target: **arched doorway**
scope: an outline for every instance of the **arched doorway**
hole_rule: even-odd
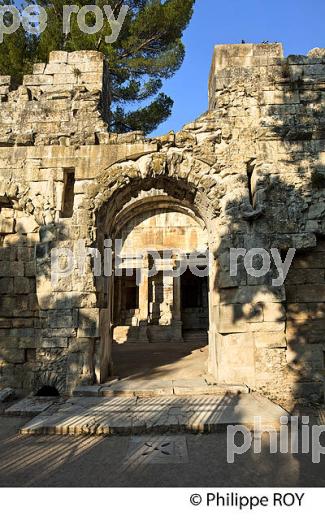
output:
[[[175,206],[170,202],[163,200],[144,203],[121,215],[119,220],[122,224],[118,227],[115,238],[114,302],[113,306],[114,338],[118,343],[129,339],[152,342],[159,341],[182,341],[184,331],[208,329],[208,300],[207,265],[208,238],[204,225],[187,210]]]
[[[161,190],[152,189],[147,192],[142,192],[125,204],[107,224],[105,237],[112,240],[114,271],[107,284],[107,295],[111,341],[109,356],[111,371],[115,376],[130,377],[137,375],[148,377],[167,377],[194,378],[207,371],[208,355],[209,302],[209,274],[208,233],[204,222],[189,204],[176,199]]]

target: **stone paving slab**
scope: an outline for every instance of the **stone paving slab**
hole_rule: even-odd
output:
[[[175,395],[203,395],[208,394],[211,389],[213,394],[216,388],[208,385],[204,378],[189,380],[177,380],[173,381],[173,390]]]
[[[26,397],[13,405],[6,409],[5,415],[16,416],[24,416],[33,417],[45,411],[53,405],[57,400],[57,398],[47,397]]]
[[[14,398],[15,396],[15,391],[11,388],[7,388],[0,390],[0,403],[4,403]]]
[[[130,380],[126,379],[99,386],[80,386],[75,389],[74,396],[92,397],[90,396],[112,397],[117,396],[130,397],[134,396],[137,397],[149,398],[159,396],[169,396],[176,395],[180,396],[207,395],[222,395],[226,392],[236,395],[241,394],[248,393],[250,389],[245,385],[224,385],[216,384],[215,380],[211,377],[203,377],[192,380],[183,379],[177,380]]]
[[[187,443],[185,436],[169,436],[158,437],[150,436],[138,436],[130,438],[127,454],[122,466],[129,468],[142,466],[144,464],[181,464],[189,462]]]
[[[112,395],[131,396],[144,397],[165,396],[169,396],[173,395],[173,385],[172,381],[123,381],[112,384],[108,389],[108,390],[112,392]],[[102,389],[101,394],[105,396],[105,389]],[[107,389],[106,393],[107,396]]]
[[[255,417],[261,417],[261,426],[279,428],[280,424],[280,416],[289,416],[283,409],[264,398],[260,399],[252,394],[246,394],[235,396],[225,394],[221,396],[180,397],[140,398],[120,398],[76,397],[69,400],[52,414],[45,411],[20,429],[22,434],[101,435],[110,435],[117,434],[124,435],[150,433],[187,432],[209,432],[224,431],[229,424],[242,424],[253,430]]]
[[[102,389],[102,387],[100,386],[95,385],[91,386],[81,386],[76,388],[74,392],[74,396],[93,397],[99,396]]]

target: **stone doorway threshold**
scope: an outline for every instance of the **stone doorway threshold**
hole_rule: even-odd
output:
[[[119,376],[104,384],[95,386],[80,386],[74,390],[74,396],[79,397],[135,397],[146,398],[167,396],[180,396],[221,395],[227,392],[235,395],[241,393],[248,393],[249,389],[244,385],[219,385],[211,375],[207,373],[208,357],[208,347],[206,343],[206,334],[196,336],[191,334],[188,342],[158,343],[127,343],[120,345],[113,344],[113,354],[114,372]]]
[[[130,359],[126,358],[129,346],[121,351],[120,364],[121,372],[130,376],[109,381],[104,385],[76,387],[72,398],[63,403],[57,402],[51,406],[46,401],[43,411],[35,405],[41,412],[20,430],[23,435],[133,435],[152,434],[214,432],[224,431],[228,425],[243,425],[253,430],[255,417],[259,417],[264,428],[280,428],[280,417],[289,415],[286,411],[266,398],[255,393],[249,393],[249,388],[244,385],[225,385],[217,384],[213,377],[205,373],[206,369],[207,348],[197,345],[172,345],[134,346],[129,351]],[[137,360],[137,367],[130,373],[134,360]],[[157,352],[157,359],[153,361],[151,355]],[[168,360],[173,361],[170,366]]]
[[[285,416],[289,418],[289,414],[279,406],[259,395],[253,393],[236,395],[225,392],[219,395],[183,397],[179,396],[150,398],[128,397],[115,397],[111,398],[99,397],[73,397],[64,404],[53,409],[48,409],[33,419],[20,429],[20,434],[31,435],[133,435],[149,434],[216,432],[225,431],[228,425],[244,425],[250,430],[254,429],[255,417],[259,418],[259,427],[280,429],[280,417]]]
[[[80,386],[76,388],[73,394],[76,397],[136,397],[143,398],[181,396],[191,396],[220,395],[227,393],[232,395],[249,393],[249,388],[245,385],[227,385],[217,384],[212,376],[207,375],[194,379],[181,379],[169,380],[153,379],[149,380],[145,379],[128,379],[114,380],[105,384],[96,386]]]

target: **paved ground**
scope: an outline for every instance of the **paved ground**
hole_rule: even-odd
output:
[[[206,373],[207,369],[208,353],[208,348],[205,342],[162,343],[132,343],[128,342],[120,345],[116,344],[113,345],[113,353],[114,371],[117,376],[121,378],[127,378],[134,381],[145,379],[149,381],[153,379],[169,380],[174,379],[195,379]]]
[[[19,436],[16,431],[26,422],[26,418],[8,417],[0,417],[0,487],[14,486],[99,487],[176,487],[269,486],[325,486],[325,464],[312,464],[310,455],[274,454],[270,455],[267,436],[265,435],[261,454],[254,454],[251,450],[235,459],[235,464],[228,464],[226,459],[227,445],[225,433],[210,434],[162,436],[153,436],[146,439],[149,446],[144,447],[144,443],[137,445],[138,437],[80,437],[58,436],[49,437],[39,436]],[[162,451],[171,452],[171,440],[177,440],[178,457],[170,457],[171,462],[166,462],[167,455],[162,454]],[[150,460],[152,450],[157,451],[156,460]],[[165,463],[161,463],[161,457],[165,457]],[[184,453],[184,441],[187,454]]]
[[[50,407],[48,401],[45,402],[46,409],[21,428],[22,434],[96,435],[156,433],[179,432],[212,432],[225,430],[228,424],[241,424],[252,430],[254,426],[255,417],[259,417],[262,425],[268,427],[280,428],[280,417],[288,415],[283,409],[265,398],[257,394],[242,394],[236,395],[225,392],[221,395],[207,396],[180,397],[176,396],[169,397],[143,398],[133,397],[129,398],[121,397],[106,398],[100,397],[75,397],[58,406]],[[19,404],[7,409],[7,413],[20,413]],[[24,399],[21,406],[23,411],[27,409]],[[32,399],[31,408],[36,408]],[[38,402],[36,407],[40,409]]]
[[[181,379],[171,380],[159,379],[128,379],[113,380],[102,385],[80,386],[75,389],[73,395],[80,397],[138,397],[145,398],[167,396],[165,397],[178,396],[187,396],[222,395],[227,391],[235,394],[242,393],[249,393],[249,388],[245,385],[234,385],[218,384],[211,375],[207,375],[194,379]]]
[[[270,454],[269,437],[267,433],[262,436],[262,453],[254,453],[252,447],[244,454],[236,456],[233,464],[227,463],[227,448],[230,444],[225,431],[214,433],[188,433],[183,430],[186,424],[194,426],[199,432],[203,424],[211,425],[215,421],[219,428],[229,423],[249,423],[254,415],[262,415],[265,424],[277,424],[283,411],[261,396],[249,394],[236,395],[226,394],[214,396],[183,397],[179,396],[145,399],[137,397],[127,398],[74,397],[66,402],[60,398],[34,401],[33,406],[25,402],[6,403],[0,406],[0,413],[4,414],[14,405],[13,413],[24,413],[23,417],[0,415],[0,487],[212,487],[325,486],[325,463],[313,464],[311,454]],[[75,432],[98,433],[115,433],[122,427],[124,435],[22,435],[18,433],[29,421],[28,415],[39,414],[32,421],[36,431],[39,426],[48,428],[47,433],[54,433],[56,428],[71,427]],[[324,424],[324,414],[319,414],[319,418],[312,417],[312,422]],[[235,442],[241,446],[243,438],[240,433]],[[136,435],[130,433],[130,426],[136,425]],[[142,433],[151,424],[151,433]],[[181,431],[174,434],[176,423]],[[249,441],[253,441],[251,434],[247,432]]]

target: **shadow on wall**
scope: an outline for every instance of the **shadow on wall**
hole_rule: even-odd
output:
[[[53,247],[69,247],[69,243],[64,242],[66,231],[65,225],[41,226],[39,230],[32,216],[28,216],[10,206],[9,208],[1,208],[1,216],[2,231],[7,231],[0,235],[0,296],[0,387],[10,386],[23,393],[31,391],[35,393],[56,392],[62,395],[70,393],[76,384],[82,381],[93,383],[95,379],[96,339],[96,321],[92,319],[88,308],[90,296],[95,308],[97,304],[96,294],[78,293],[78,285],[72,285],[72,280],[76,275],[61,280],[59,286],[53,290],[51,283],[51,251]]]
[[[293,411],[295,407],[319,405],[324,399],[323,389],[325,370],[325,208],[324,125],[325,117],[322,91],[316,83],[318,66],[323,74],[325,60],[321,58],[315,67],[299,67],[308,62],[306,57],[295,56],[287,60],[293,67],[283,64],[283,78],[274,85],[273,101],[260,105],[261,129],[255,157],[247,165],[247,195],[226,205],[225,211],[228,221],[228,228],[213,253],[219,264],[214,283],[215,291],[220,293],[219,332],[216,346],[219,378],[223,381],[235,373],[252,387]],[[279,287],[272,286],[272,280],[279,277],[273,261],[270,270],[265,276],[256,278],[248,274],[242,257],[238,259],[238,276],[231,277],[229,271],[229,248],[262,248],[270,253],[271,248],[279,249],[283,261],[291,247],[296,249],[296,255],[284,284]],[[257,270],[262,268],[261,256],[256,255],[252,266]],[[238,221],[238,210],[242,220]]]
[[[238,117],[238,125],[253,121],[252,127],[240,128],[245,138],[232,138],[231,129],[218,128],[214,136],[201,134],[199,141],[193,134],[200,125],[215,129],[219,124],[215,112],[204,115],[206,120],[190,126],[165,148],[162,141],[158,152],[148,155],[140,165],[133,161],[116,164],[102,172],[90,186],[82,216],[88,224],[98,231],[98,246],[101,251],[105,237],[114,235],[115,218],[131,199],[154,188],[177,203],[198,211],[209,229],[211,248],[219,268],[210,285],[214,293],[210,316],[210,338],[219,380],[228,383],[244,383],[286,405],[318,403],[321,399],[324,358],[324,283],[323,242],[319,237],[324,236],[324,132],[323,93],[315,79],[318,67],[324,67],[323,60],[312,66],[306,57],[294,57],[295,63],[281,58],[282,76],[272,79],[271,91],[263,91],[249,69],[245,69],[243,92],[235,85],[231,96],[248,100],[253,106],[241,107],[246,117]],[[71,235],[79,217],[74,216],[63,225],[41,227],[40,238],[35,230],[16,233],[16,214],[10,215],[11,207],[0,211],[5,224],[1,250],[3,278],[1,308],[2,377],[6,384],[18,381],[19,388],[33,387],[37,392],[41,385],[60,386],[59,392],[69,391],[76,382],[94,382],[103,367],[99,338],[108,333],[112,314],[108,301],[113,288],[101,278],[94,282],[90,263],[83,279],[76,273],[62,280],[54,292],[50,284],[50,249],[56,245],[70,247],[73,242]],[[277,248],[284,256],[289,248],[316,253],[297,258],[284,287],[272,287],[272,279],[278,275],[274,267],[262,280],[247,274],[241,258],[237,277],[229,277],[229,248],[258,248]],[[221,91],[222,113],[229,127],[228,112],[234,108],[229,98],[230,82],[226,77],[228,88]],[[246,158],[246,170],[236,165],[237,156]],[[99,331],[99,312],[107,317]],[[251,85],[254,95],[248,96],[246,90]],[[29,257],[36,246],[36,260]],[[258,125],[253,126],[258,110]],[[299,60],[307,66],[300,67]],[[91,219],[97,214],[97,222]]]

